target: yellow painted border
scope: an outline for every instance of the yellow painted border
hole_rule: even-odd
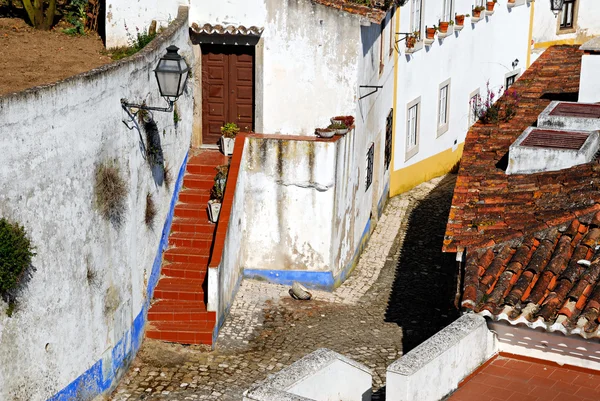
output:
[[[399,59],[399,51],[396,51],[394,58],[394,79],[393,102],[393,106],[392,137],[392,151],[390,167],[390,197],[392,196],[391,191],[391,186],[392,178],[394,174],[394,164],[396,149],[396,136],[397,114],[397,105],[398,83]],[[400,28],[400,13],[401,8],[399,6],[396,10],[396,21],[395,25],[398,32],[402,31]],[[397,35],[394,35],[395,40]]]
[[[576,38],[572,38],[570,39],[566,39],[551,41],[536,43],[534,44],[534,48],[537,49],[544,49],[552,46],[559,45],[568,45],[583,44],[583,41],[575,39]]]
[[[404,168],[391,173],[390,196],[394,196],[409,190],[423,182],[425,182],[449,172],[461,158],[464,146],[464,142],[458,145],[456,150],[448,149],[426,159]]]
[[[531,64],[531,55],[532,51],[531,47],[533,36],[534,17],[535,9],[535,1],[533,1],[532,3],[531,1],[530,13],[529,30],[527,48],[528,49],[527,53],[526,68],[529,68]]]

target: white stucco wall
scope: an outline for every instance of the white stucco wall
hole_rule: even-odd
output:
[[[579,93],[579,102],[595,103],[600,102],[600,54],[587,54],[582,56],[582,60]]]
[[[498,352],[495,337],[488,329],[484,317],[474,314],[464,315],[423,343],[387,367],[386,382],[386,401],[438,401],[456,389],[461,381]]]
[[[130,45],[130,35],[136,38],[136,28],[143,32],[147,32],[150,25],[153,20],[157,22],[157,28],[164,27],[177,18],[178,6],[189,6],[190,0],[140,0],[136,1],[126,0],[106,0],[106,48]]]
[[[0,300],[0,400],[45,400],[64,389],[92,367],[99,366],[90,376],[91,382],[82,381],[68,393],[83,401],[115,384],[139,345],[131,333],[134,318],[143,327],[148,284],[175,186],[156,185],[149,167],[140,149],[140,134],[127,128],[121,121],[127,117],[120,104],[121,97],[133,102],[147,101],[150,105],[163,105],[152,71],[168,45],[175,43],[186,57],[192,57],[186,15],[136,56],[54,84],[0,97],[0,146],[4,162],[0,168],[0,215],[23,225],[35,247],[33,262],[36,271],[18,299],[18,307],[11,318],[6,315],[6,304]],[[111,161],[118,165],[128,187],[126,220],[119,230],[103,219],[94,206],[95,167],[100,163]],[[192,89],[190,85],[178,104],[180,122],[174,126],[172,113],[153,113],[159,129],[165,159],[170,166],[174,183],[189,147],[192,119]],[[154,229],[147,228],[144,223],[147,192],[152,194],[157,210]]]
[[[557,18],[550,8],[549,1],[536,2],[535,7],[533,31],[533,42],[539,46],[548,42],[572,40],[576,43],[582,43],[593,36],[600,35],[600,3],[595,0],[576,0],[578,4],[577,17],[574,28],[562,31],[559,29],[560,19],[560,14]],[[547,44],[552,46],[552,43]]]
[[[398,68],[398,87],[396,95],[396,117],[394,171],[410,166],[464,142],[469,126],[469,102],[472,91],[479,90],[482,97],[486,96],[486,82],[490,81],[490,87],[496,91],[504,84],[506,74],[517,71],[524,72],[528,50],[528,36],[530,5],[526,3],[509,10],[504,3],[498,2],[494,14],[474,24],[466,17],[463,30],[454,33],[442,40],[436,38],[432,46],[426,46],[410,55],[406,55],[404,42],[400,42],[401,51]],[[406,158],[407,104],[420,97],[421,103],[418,153],[411,158]],[[438,137],[438,108],[440,84],[450,79],[449,123],[448,130]],[[431,26],[437,23],[442,13],[441,1],[424,0],[424,25]],[[411,2],[401,8],[399,32],[412,32],[410,20]],[[454,11],[459,14],[471,14],[472,0],[456,0]],[[515,59],[520,60],[515,70],[511,65]]]
[[[264,381],[256,384],[244,393],[244,400],[267,401],[306,401],[310,400],[321,401],[363,401],[371,399],[371,390],[372,374],[369,368],[332,351],[327,349],[321,348],[299,360],[290,366],[271,376]]]

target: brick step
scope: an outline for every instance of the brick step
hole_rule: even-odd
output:
[[[186,189],[180,192],[178,198],[179,202],[183,203],[194,204],[207,204],[210,199],[210,190],[203,190],[205,189],[199,190],[189,188],[191,189]]]
[[[170,330],[158,330],[150,327],[154,322],[147,328],[146,333],[147,338],[155,339],[170,342],[184,344],[201,344],[212,345],[212,329],[204,329],[204,331],[198,332],[194,332]]]
[[[164,256],[164,260],[173,263],[185,263],[198,264],[207,263],[207,259],[205,259],[209,257],[209,249],[200,250],[195,248],[177,247],[170,247],[165,251]]]
[[[203,280],[172,277],[162,277],[159,281],[155,289],[154,294],[154,299],[177,300],[200,301],[204,301]]]
[[[202,150],[199,154],[193,155],[188,159],[188,165],[207,165],[216,166],[220,165],[227,164],[229,160],[229,157],[224,155],[218,150]]]
[[[167,321],[190,322],[210,322],[214,324],[216,321],[216,312],[211,312],[207,311],[203,302],[185,301],[160,300],[153,303],[148,313],[148,321]]]
[[[210,175],[215,176],[217,172],[216,167],[217,165],[226,164],[225,162],[219,164],[215,164],[202,162],[193,162],[187,164],[186,173],[204,175]]]
[[[174,212],[176,217],[185,218],[198,218],[202,221],[208,222],[208,207],[207,203],[198,204],[182,203],[178,203],[175,208]]]
[[[206,257],[206,262],[201,264],[173,263],[162,264],[161,273],[164,276],[191,279],[204,280],[208,268],[209,256]]]
[[[176,247],[185,247],[201,249],[210,249],[213,239],[213,233],[205,233],[173,232],[169,237],[169,245],[172,245]]]
[[[171,228],[171,232],[189,232],[194,233],[198,232],[209,233],[207,232],[214,233],[216,225],[208,221],[208,218],[189,218],[175,217],[172,224]]]
[[[205,175],[185,174],[183,185],[185,189],[189,189],[210,190],[214,184],[214,175]]]

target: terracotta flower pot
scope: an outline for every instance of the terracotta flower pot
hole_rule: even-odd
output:
[[[410,48],[414,48],[414,47],[416,43],[416,38],[413,36],[408,36],[406,40],[406,47],[410,49]]]
[[[428,28],[430,27],[426,28],[426,38],[429,39],[434,39],[436,30],[434,29],[436,28]]]
[[[465,15],[456,15],[455,18],[456,25],[461,26],[465,25],[464,24]]]
[[[473,10],[472,13],[474,18],[480,18],[481,12],[480,10]]]
[[[492,11],[494,10],[495,2],[491,1],[488,1],[486,4],[486,10],[488,11]]]
[[[439,22],[439,29],[441,33],[447,33],[449,25],[449,22]]]

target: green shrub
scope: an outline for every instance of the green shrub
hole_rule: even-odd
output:
[[[23,227],[9,222],[4,218],[0,218],[0,294],[6,300],[8,300],[12,291],[16,289],[25,275],[28,268],[31,264],[32,257],[35,256],[30,240],[29,240]]]

